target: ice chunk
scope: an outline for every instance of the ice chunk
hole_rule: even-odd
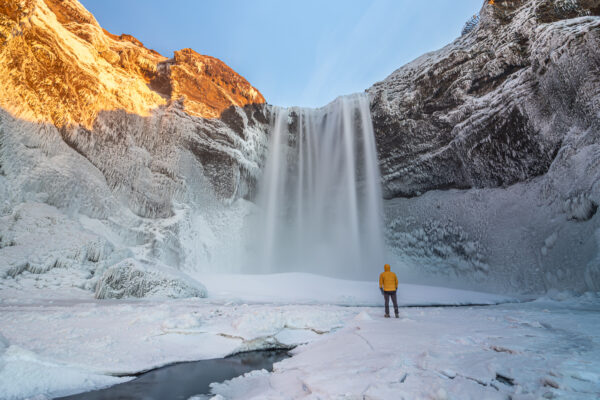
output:
[[[201,284],[190,277],[178,271],[163,265],[147,264],[131,259],[126,259],[106,270],[98,282],[96,288],[95,297],[99,299],[138,297],[150,297],[186,298],[191,297],[206,297],[206,288]]]

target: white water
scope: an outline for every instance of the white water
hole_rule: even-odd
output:
[[[380,271],[383,258],[382,206],[379,171],[368,98],[364,94],[339,98],[321,109],[287,108],[274,108],[269,149],[264,172],[259,188],[258,203],[261,212],[252,232],[252,241],[259,250],[255,260],[257,272],[277,272],[298,271],[353,278],[371,277],[374,271]]]

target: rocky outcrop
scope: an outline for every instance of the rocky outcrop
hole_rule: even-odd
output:
[[[166,217],[172,215],[171,203],[176,198],[188,196],[194,183],[186,182],[182,168],[199,168],[204,185],[224,201],[246,196],[256,176],[258,157],[250,145],[245,144],[254,125],[266,122],[265,109],[255,106],[266,102],[261,94],[243,78],[218,59],[198,54],[190,49],[178,50],[170,60],[144,47],[140,41],[126,34],[116,36],[102,29],[92,15],[75,0],[20,0],[0,2],[0,100],[0,108],[5,109],[5,146],[18,154],[16,133],[10,132],[13,118],[19,130],[29,123],[41,143],[48,144],[60,138],[88,160],[103,174],[110,189],[125,202],[134,213],[143,217]],[[96,210],[93,214],[106,215],[106,211]],[[45,124],[43,129],[35,128],[37,123]],[[225,123],[217,119],[223,114]]]
[[[241,107],[248,104],[261,104],[266,102],[263,96],[243,78],[222,62],[216,58],[199,54],[190,49],[175,51],[174,58],[160,65],[159,69],[169,71],[170,85],[172,89],[170,97],[176,99],[183,98],[184,109],[192,115],[214,118],[220,116],[223,111],[233,105]]]

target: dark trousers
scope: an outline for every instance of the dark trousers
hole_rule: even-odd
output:
[[[389,300],[391,297],[394,308],[395,315],[399,314],[398,308],[396,291],[384,291],[385,305],[385,314],[389,316]]]

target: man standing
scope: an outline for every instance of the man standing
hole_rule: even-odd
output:
[[[380,290],[384,296],[385,300],[385,318],[389,318],[389,300],[391,296],[393,304],[395,313],[395,317],[398,318],[399,314],[397,302],[397,298],[396,294],[398,286],[398,281],[397,277],[395,273],[391,272],[389,264],[385,264],[384,268],[384,272],[380,274],[379,281]]]

